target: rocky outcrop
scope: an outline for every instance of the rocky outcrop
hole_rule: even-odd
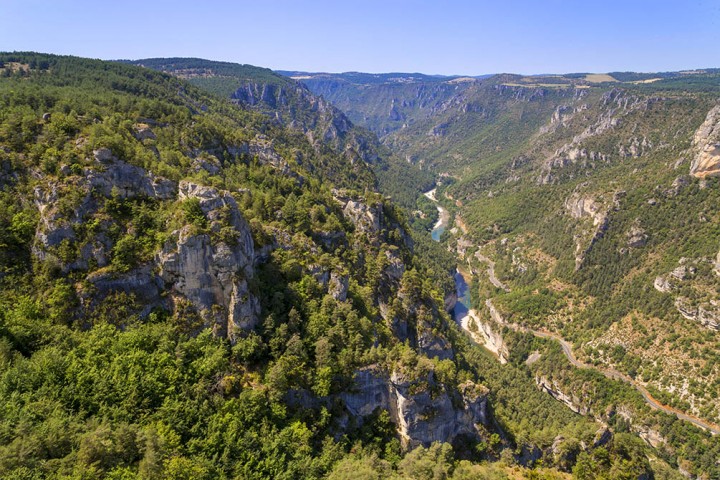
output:
[[[708,303],[704,303],[697,306],[692,303],[687,297],[676,297],[674,304],[676,309],[685,319],[696,321],[705,327],[712,330],[720,331],[720,301],[712,300]]]
[[[501,325],[506,324],[505,320],[501,314],[491,301],[491,299],[487,299],[485,303],[491,316],[492,320]]]
[[[618,153],[620,157],[638,158],[647,153],[653,148],[653,143],[646,136],[641,139],[637,137],[633,137],[628,143],[619,145],[618,149]]]
[[[224,226],[231,226],[236,240],[231,244],[224,241],[213,242],[209,233],[197,233],[195,227],[189,225],[174,233],[157,257],[161,277],[170,289],[175,301],[184,298],[196,309],[207,327],[211,327],[216,334],[234,339],[239,330],[246,330],[255,326],[259,313],[259,302],[250,290],[248,282],[253,277],[253,265],[254,247],[249,227],[240,213],[236,202],[229,193],[187,182],[181,182],[179,199],[197,199],[203,213],[209,222],[211,232],[217,231]]]
[[[548,393],[555,399],[563,403],[574,412],[582,415],[586,415],[590,414],[590,409],[582,404],[582,402],[580,398],[574,395],[569,395],[563,392],[555,382],[552,382],[544,376],[537,376],[535,379],[537,385],[540,390]]]
[[[679,296],[675,298],[674,305],[677,311],[686,319],[698,322],[705,327],[714,330],[720,330],[720,302],[714,299],[709,300],[690,293],[685,293],[691,296]],[[698,276],[702,277],[698,272],[698,261],[707,262],[707,258],[700,260],[694,259],[682,258],[678,261],[680,265],[667,274],[655,277],[653,287],[662,293],[670,293],[678,291],[689,281],[694,279]],[[694,290],[684,290],[688,292],[694,292]],[[712,262],[714,269],[716,262]]]
[[[657,276],[654,281],[653,285],[655,289],[662,293],[666,293],[670,292],[673,288],[673,286],[667,278],[662,276]]]
[[[575,246],[575,269],[577,270],[581,267],[586,255],[597,241],[602,237],[607,229],[609,221],[608,213],[608,209],[603,207],[601,203],[590,197],[584,196],[575,191],[565,202],[565,207],[571,217],[579,220],[584,218],[588,218],[592,220],[592,229],[577,229],[574,236]]]
[[[468,381],[460,385],[457,392],[436,381],[432,371],[422,378],[413,380],[397,371],[388,376],[372,369],[363,369],[355,373],[354,389],[339,395],[351,416],[362,418],[370,415],[377,409],[388,411],[397,428],[404,447],[410,449],[420,445],[427,446],[434,442],[450,442],[462,436],[478,439],[480,427],[489,425],[489,416],[487,408],[487,388]]]
[[[649,237],[643,229],[639,225],[635,224],[630,229],[626,234],[627,241],[626,243],[628,247],[633,248],[639,248],[644,247],[647,243]]]
[[[703,124],[698,128],[693,137],[692,147],[695,154],[690,167],[690,174],[698,178],[703,178],[711,176],[720,176],[720,105],[717,105],[709,111]]]
[[[154,175],[139,167],[134,166],[116,158],[108,148],[101,148],[93,152],[95,160],[103,167],[88,172],[86,178],[93,190],[107,197],[115,196],[121,198],[131,198],[141,196],[165,200],[174,198],[178,187],[175,182]]]
[[[93,151],[93,156],[96,163],[92,168],[81,169],[82,175],[73,175],[61,182],[51,181],[44,185],[36,187],[34,191],[34,202],[39,212],[40,218],[33,247],[33,254],[41,260],[45,260],[49,254],[54,256],[51,250],[61,245],[64,241],[73,242],[77,241],[75,228],[101,208],[105,199],[114,198],[124,199],[141,197],[167,200],[175,197],[177,189],[175,182],[155,175],[141,168],[119,159],[107,148],[101,148]],[[61,268],[66,273],[71,270],[87,270],[93,261],[97,267],[105,266],[113,243],[105,234],[99,233],[91,242],[79,247],[80,257],[68,262],[62,263]],[[68,198],[77,198],[74,204],[68,206]]]
[[[140,141],[149,140],[155,140],[157,137],[148,124],[143,123],[139,123],[134,126],[134,135],[136,139]]]
[[[335,299],[342,302],[346,300],[347,298],[349,286],[349,277],[346,275],[342,275],[334,270],[330,275],[329,282],[328,293]]]
[[[345,205],[343,209],[344,215],[351,220],[351,221],[359,231],[374,236],[376,236],[380,229],[382,210],[382,205],[368,205],[359,201],[349,200]]]
[[[137,303],[140,308],[137,314],[140,318],[144,318],[157,306],[168,310],[169,306],[162,294],[165,282],[152,271],[152,265],[146,265],[121,275],[106,271],[99,271],[88,275],[87,280],[91,288],[83,288],[78,293],[83,315],[92,313],[96,306],[109,295],[121,292]]]
[[[509,356],[509,351],[502,335],[497,329],[493,330],[493,325],[489,322],[484,322],[480,319],[475,310],[470,310],[467,315],[460,320],[461,327],[470,335],[473,340],[495,354],[498,358],[501,364],[507,363]]]
[[[572,218],[579,219],[589,217],[592,219],[594,226],[598,226],[605,222],[607,216],[601,203],[598,202],[592,198],[582,196],[577,193],[575,193],[565,201],[565,207]]]

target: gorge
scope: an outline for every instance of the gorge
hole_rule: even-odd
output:
[[[119,478],[217,478],[346,478],[356,470],[378,478],[413,478],[425,464],[444,471],[442,478],[681,478],[717,477],[720,361],[716,326],[718,182],[713,173],[718,71],[666,74],[649,83],[643,74],[590,75],[451,77],[393,74],[281,74],[247,65],[182,58],[112,62],[30,53],[4,53],[0,55],[0,404],[0,477],[15,478]]]

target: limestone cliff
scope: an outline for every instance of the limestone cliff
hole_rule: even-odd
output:
[[[436,380],[432,371],[417,379],[412,379],[407,375],[394,370],[389,376],[371,368],[356,372],[353,390],[340,395],[348,412],[355,417],[366,417],[378,408],[389,412],[393,421],[398,427],[398,432],[405,448],[413,448],[419,445],[428,446],[433,442],[452,442],[462,436],[479,439],[481,426],[488,426],[490,422],[487,406],[487,388],[470,382],[460,384],[456,393]]]
[[[177,183],[154,175],[113,155],[109,149],[101,148],[93,151],[94,163],[61,181],[51,180],[35,188],[35,202],[40,214],[33,252],[37,259],[58,262],[62,271],[88,272],[86,287],[77,286],[81,305],[76,316],[84,319],[105,297],[122,293],[132,299],[138,315],[143,318],[156,306],[175,311],[181,299],[187,301],[203,320],[203,327],[211,327],[217,335],[233,338],[238,329],[250,329],[256,324],[260,307],[257,298],[251,293],[248,282],[253,276],[254,248],[249,227],[243,218],[234,199],[229,193],[187,182]],[[102,213],[110,200],[145,199],[168,202],[176,199],[182,201],[195,198],[208,224],[208,232],[197,232],[195,227],[186,225],[171,234],[164,247],[151,262],[132,267],[129,271],[108,270],[117,242],[112,230],[118,228]],[[95,221],[94,234],[87,235],[86,223]],[[219,237],[223,230],[222,240],[213,240],[213,236]],[[164,294],[169,290],[171,294],[169,298]]]
[[[236,202],[228,192],[220,192],[214,188],[201,186],[190,182],[181,182],[179,188],[179,199],[198,199],[203,213],[210,223],[210,232],[217,232],[226,225],[230,226],[234,238],[229,241],[213,242],[209,233],[195,233],[193,226],[186,226],[173,234],[157,257],[161,277],[170,289],[174,298],[181,297],[187,299],[197,310],[207,326],[211,326],[218,335],[234,338],[238,330],[247,330],[255,327],[260,309],[259,301],[250,291],[248,282],[253,276],[254,245],[249,227],[239,212]]]
[[[720,176],[720,105],[717,105],[709,111],[703,124],[698,128],[693,137],[692,145],[695,155],[690,167],[690,174],[698,178],[704,178],[710,176]]]

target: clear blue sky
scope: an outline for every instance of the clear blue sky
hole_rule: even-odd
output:
[[[277,69],[316,71],[415,72],[447,74],[601,72],[623,70],[646,71],[680,70],[701,67],[720,67],[720,0],[451,0],[438,1],[384,0],[256,0],[252,1],[188,0],[0,0],[0,51],[29,50],[107,59],[190,56],[252,64]]]

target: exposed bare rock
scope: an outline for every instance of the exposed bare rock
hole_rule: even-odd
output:
[[[583,197],[576,193],[575,193],[565,201],[565,207],[573,218],[578,219],[585,217],[590,217],[593,221],[593,225],[597,226],[602,224],[605,220],[605,215],[602,204],[589,197]]]
[[[673,286],[666,277],[661,276],[657,276],[654,281],[654,288],[662,293],[667,293],[671,291],[674,287]]]
[[[418,379],[411,379],[396,371],[389,378],[381,373],[370,369],[356,371],[354,390],[340,395],[347,409],[352,416],[360,417],[367,416],[377,409],[387,410],[396,426],[404,447],[410,449],[420,445],[427,446],[434,442],[451,442],[460,436],[479,438],[480,427],[489,425],[487,406],[487,389],[471,382],[466,382],[460,385],[457,392],[450,391],[443,385],[437,382],[432,371]],[[455,395],[459,397],[453,401]]]
[[[717,105],[709,111],[704,122],[697,130],[694,135],[692,143],[695,154],[690,167],[690,174],[698,178],[704,178],[710,176],[716,176],[720,175],[720,105]]]
[[[633,225],[630,229],[626,234],[627,242],[627,246],[631,248],[639,248],[644,247],[647,243],[649,237],[643,229],[637,225]]]
[[[633,425],[632,430],[642,439],[649,445],[654,448],[658,448],[662,446],[666,441],[664,437],[656,430],[652,428],[648,427],[644,425]]]
[[[152,130],[149,125],[145,124],[136,124],[134,128],[136,133],[134,134],[135,138],[141,141],[146,140],[154,140],[157,138],[155,134]]]
[[[343,212],[361,232],[368,233],[374,235],[379,232],[382,212],[382,205],[376,205],[370,206],[359,201],[349,200],[345,205]]]
[[[50,249],[57,247],[64,241],[74,242],[76,238],[75,227],[82,223],[87,217],[95,213],[102,207],[103,198],[127,198],[144,197],[165,200],[174,198],[178,187],[175,182],[155,175],[119,159],[108,148],[99,148],[92,153],[97,164],[93,167],[81,170],[82,175],[75,175],[65,180],[63,184],[52,182],[36,187],[34,191],[34,199],[40,215],[33,252],[38,259],[45,260]],[[63,272],[88,269],[90,260],[94,257],[99,267],[107,263],[106,257],[112,246],[112,241],[94,242],[94,246],[81,246],[81,258],[61,265]],[[59,199],[77,197],[77,202],[68,211],[67,204],[63,205]]]
[[[587,253],[593,246],[604,234],[607,229],[608,223],[608,209],[603,206],[600,202],[590,197],[581,195],[579,192],[574,192],[565,202],[565,208],[573,218],[580,220],[584,218],[588,218],[592,220],[592,228],[579,226],[574,234],[575,246],[575,269],[577,270],[581,267]]]
[[[347,275],[343,275],[335,271],[330,274],[329,284],[329,288],[328,293],[334,298],[339,301],[345,301],[347,297],[349,285],[349,279]]]
[[[698,269],[694,266],[684,264],[686,260],[684,257],[680,261],[681,265],[671,271],[669,275],[677,280],[682,281],[694,276]]]
[[[675,307],[682,316],[687,319],[695,321],[697,318],[698,311],[697,307],[692,306],[687,298],[683,297],[676,298],[674,303]]]
[[[65,240],[75,240],[75,233],[72,225],[82,219],[78,217],[78,210],[74,210],[75,215],[71,218],[67,218],[62,211],[58,208],[57,203],[61,194],[59,184],[52,182],[45,187],[36,187],[34,190],[34,201],[39,212],[40,220],[35,236],[36,240],[33,250],[34,255],[42,260],[45,258],[46,251],[50,248],[55,247]],[[86,197],[85,202],[90,201]]]
[[[697,318],[700,323],[707,328],[718,331],[720,331],[720,305],[716,300],[711,300],[709,305],[700,305],[698,308],[698,314]]]
[[[620,157],[626,157],[637,158],[649,152],[653,148],[653,143],[644,136],[642,140],[636,137],[633,137],[628,144],[621,144],[618,148],[618,153]]]
[[[485,303],[488,308],[491,317],[497,324],[503,325],[506,323],[505,320],[497,309],[492,303],[491,299],[487,299]]]
[[[329,285],[330,281],[330,274],[329,270],[319,265],[313,264],[307,266],[308,273],[316,279],[323,289],[327,289]]]
[[[96,162],[103,163],[110,163],[116,159],[112,152],[109,148],[100,148],[93,151],[94,158]]]
[[[573,411],[582,415],[587,415],[590,413],[590,409],[582,404],[581,399],[574,395],[569,395],[563,392],[556,383],[552,382],[543,376],[540,376],[535,378],[536,383],[541,391],[545,391],[557,400],[565,404]]]
[[[681,190],[690,184],[690,176],[683,175],[676,178],[671,185],[671,188],[664,192],[667,197],[673,197],[678,195]]]
[[[81,290],[79,297],[83,309],[88,313],[92,311],[97,304],[109,294],[113,293],[122,292],[139,302],[142,307],[138,314],[141,318],[147,316],[153,308],[160,306],[167,307],[166,302],[161,294],[164,284],[161,278],[154,274],[150,265],[146,265],[127,273],[119,275],[111,272],[102,271],[89,275],[87,279],[92,286],[91,290]]]
[[[199,172],[203,170],[212,175],[216,175],[220,173],[222,169],[222,166],[220,162],[216,157],[212,156],[208,156],[196,158],[193,162],[192,167],[195,172]]]
[[[155,175],[142,169],[116,158],[109,149],[101,148],[93,152],[95,160],[104,166],[100,169],[88,171],[86,177],[92,189],[106,197],[117,196],[121,198],[131,198],[141,196],[165,200],[174,198],[177,190],[176,183],[172,181]]]
[[[161,270],[160,275],[170,288],[175,297],[185,298],[196,308],[202,319],[219,335],[234,339],[238,330],[250,329],[256,324],[259,313],[259,300],[250,292],[248,281],[253,277],[253,265],[254,247],[250,230],[240,213],[233,197],[227,192],[220,192],[214,188],[201,186],[190,182],[180,182],[180,198],[198,198],[203,213],[210,222],[210,229],[220,228],[222,220],[231,226],[236,234],[236,242],[231,245],[224,242],[213,242],[207,233],[198,234],[192,226],[187,226],[174,233],[157,258]]]
[[[487,349],[494,353],[498,358],[501,364],[507,363],[509,356],[509,351],[502,335],[497,329],[493,330],[493,325],[489,322],[484,322],[480,319],[475,310],[470,310],[467,315],[460,320],[461,327],[468,333],[475,342],[482,345]]]
[[[606,425],[596,432],[593,443],[593,449],[607,444],[611,441],[613,437],[613,433]]]

